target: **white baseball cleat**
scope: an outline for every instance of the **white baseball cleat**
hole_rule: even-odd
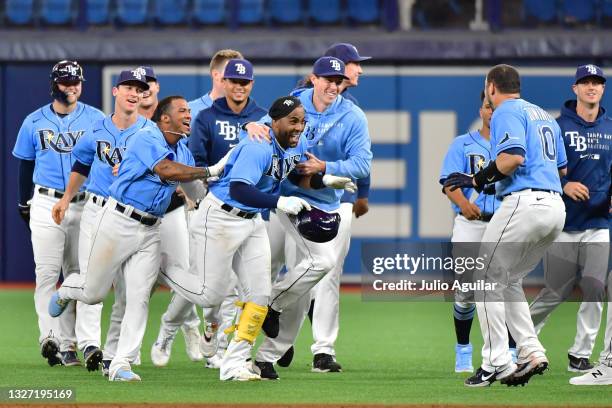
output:
[[[109,381],[113,381],[134,382],[141,381],[141,377],[135,373],[128,369],[122,369],[117,371],[113,377],[109,377]]]
[[[199,347],[202,355],[207,358],[211,358],[215,356],[217,352],[218,346],[218,337],[217,339],[218,324],[212,323],[206,323],[205,325],[204,334],[202,335]]]
[[[186,352],[190,360],[195,362],[202,361],[204,358],[203,353],[200,351],[201,337],[198,327],[187,327],[187,328],[183,325],[181,328],[185,340]]]
[[[226,375],[220,375],[220,379],[223,381],[257,381],[261,380],[260,375],[252,371],[246,366],[241,366],[229,371]],[[252,364],[248,364],[249,367]]]
[[[582,376],[574,377],[569,380],[569,383],[573,385],[612,385],[612,367],[603,364],[599,364]]]
[[[214,369],[220,369],[222,360],[222,358],[217,355],[213,355],[212,357],[206,358],[206,361],[205,368]]]
[[[151,359],[154,366],[159,367],[163,367],[167,365],[169,361],[171,353],[172,344],[174,337],[164,337],[160,342],[159,338],[153,345],[151,349]]]

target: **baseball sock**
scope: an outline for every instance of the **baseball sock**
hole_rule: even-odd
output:
[[[457,343],[461,345],[465,345],[469,344],[469,340],[472,323],[475,310],[475,305],[470,305],[466,307],[461,306],[457,304],[454,304],[454,321]]]

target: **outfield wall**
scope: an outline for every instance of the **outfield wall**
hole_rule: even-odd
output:
[[[364,64],[365,73],[353,94],[358,99],[368,118],[374,156],[370,200],[370,213],[354,222],[351,249],[345,265],[345,281],[358,280],[360,244],[364,241],[401,240],[437,240],[449,238],[453,215],[437,181],[441,162],[448,145],[456,135],[478,127],[479,97],[487,67],[411,67],[385,66],[369,67]],[[6,65],[0,67],[0,96],[2,140],[0,147],[3,194],[0,204],[1,229],[0,233],[1,281],[33,281],[33,263],[28,234],[15,209],[17,198],[17,163],[10,154],[21,122],[27,114],[48,100],[48,67],[44,65]],[[523,96],[557,115],[563,101],[572,97],[573,68],[530,68],[520,69],[523,79]],[[207,65],[154,65],[161,85],[160,97],[172,94],[181,94],[190,99],[200,96],[210,88]],[[274,98],[289,92],[297,81],[310,70],[308,66],[285,65],[281,66],[256,66],[256,80],[252,96],[266,108]],[[112,108],[111,88],[116,74],[126,66],[92,66],[84,66],[86,77],[83,100],[110,112]],[[605,96],[604,105],[610,105],[610,96]]]

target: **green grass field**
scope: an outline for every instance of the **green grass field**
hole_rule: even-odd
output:
[[[337,347],[338,360],[344,367],[344,373],[310,373],[310,327],[307,322],[296,346],[296,355],[292,367],[277,369],[282,380],[246,383],[219,382],[217,371],[203,368],[203,364],[187,361],[181,334],[177,337],[169,366],[160,369],[152,366],[149,355],[150,348],[157,334],[161,314],[169,300],[169,292],[157,292],[152,299],[150,317],[142,350],[143,364],[134,370],[142,376],[142,383],[109,383],[99,372],[89,373],[82,367],[49,367],[39,354],[37,339],[38,334],[31,290],[2,290],[0,296],[2,341],[0,349],[0,387],[71,387],[75,389],[78,403],[164,403],[289,404],[294,403],[323,404],[410,404],[513,405],[612,406],[612,387],[579,387],[568,385],[568,379],[573,375],[566,371],[566,351],[573,341],[577,303],[563,304],[551,318],[540,337],[547,350],[552,367],[545,375],[536,377],[524,388],[508,388],[497,383],[486,389],[469,389],[463,386],[464,375],[454,374],[454,338],[450,303],[416,302],[363,302],[359,294],[342,294],[341,332]],[[475,321],[471,338],[477,351],[481,345],[479,329]],[[103,335],[106,331],[111,298],[104,308]],[[598,338],[594,355],[601,351],[602,339]],[[474,358],[475,366],[480,362],[479,351]]]

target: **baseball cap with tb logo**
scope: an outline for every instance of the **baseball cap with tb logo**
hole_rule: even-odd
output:
[[[319,58],[314,64],[313,67],[313,74],[320,77],[340,76],[346,79],[350,79],[345,75],[345,64],[339,59],[334,57],[327,56]]]
[[[230,59],[227,64],[225,68],[223,78],[226,79],[237,79],[253,81],[254,79],[253,70],[253,66],[248,60],[244,59]]]

